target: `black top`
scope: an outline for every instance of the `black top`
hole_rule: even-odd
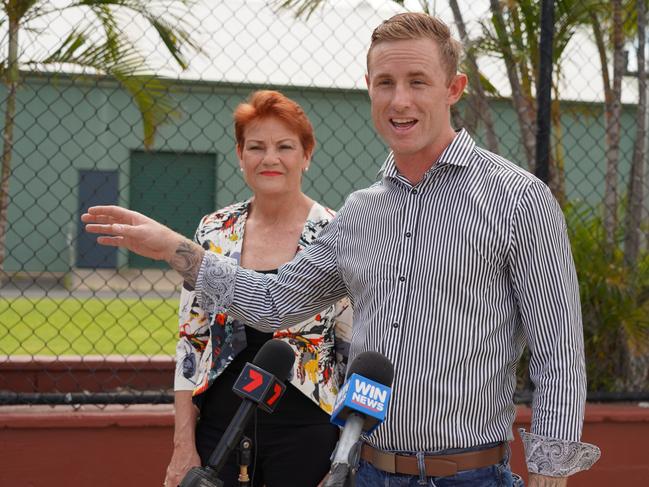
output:
[[[233,360],[202,396],[201,413],[201,421],[206,421],[215,426],[226,428],[239,407],[242,400],[232,390],[233,386],[247,362],[252,363],[256,354],[265,343],[273,338],[273,334],[261,332],[246,325],[245,329],[247,345]],[[275,410],[272,414],[261,411],[257,416],[259,425],[300,425],[329,423],[330,416],[294,386],[287,382],[285,392]],[[276,273],[278,270],[260,271],[266,273]]]

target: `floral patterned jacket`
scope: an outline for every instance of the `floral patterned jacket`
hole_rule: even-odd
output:
[[[312,318],[296,326],[277,331],[274,337],[285,341],[294,349],[296,356],[291,383],[327,412],[331,413],[339,385],[343,383],[351,331],[352,310],[347,299],[343,299]],[[232,361],[237,354],[246,347],[245,325],[221,312],[213,316],[199,306],[193,289],[188,289],[186,283],[181,291],[179,314],[179,339],[176,349],[176,367],[174,390],[193,390],[194,397],[203,393]],[[250,200],[228,206],[202,218],[194,240],[205,249],[232,258],[239,263]],[[297,252],[301,250],[315,239],[317,235],[334,216],[333,212],[315,202],[306,220],[298,245]]]

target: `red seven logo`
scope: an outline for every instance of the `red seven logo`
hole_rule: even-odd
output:
[[[250,392],[258,388],[263,382],[263,376],[258,372],[252,369],[249,369],[249,373],[251,380],[248,384],[243,387],[243,391]]]
[[[273,394],[266,402],[267,405],[272,406],[274,402],[276,402],[280,395],[282,391],[282,390],[281,386],[277,383],[275,383],[274,386]]]

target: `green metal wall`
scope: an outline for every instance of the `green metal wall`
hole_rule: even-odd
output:
[[[66,272],[73,261],[66,238],[76,235],[78,222],[78,169],[115,169],[119,170],[120,204],[129,206],[131,154],[143,150],[140,116],[128,95],[113,82],[106,81],[86,83],[66,78],[48,79],[30,76],[23,83],[18,94],[14,152],[10,182],[10,200],[5,271]],[[314,124],[318,142],[309,173],[305,178],[303,188],[309,196],[333,208],[339,208],[346,195],[355,188],[364,187],[372,182],[385,156],[385,148],[368,124],[369,106],[365,92],[280,89],[301,104]],[[159,130],[153,150],[175,153],[182,164],[184,153],[215,154],[214,209],[249,196],[240,174],[234,148],[232,111],[256,87],[195,84],[176,85],[174,95],[181,116]],[[128,265],[128,255],[120,250],[118,266]],[[188,202],[185,194],[174,195],[180,205]],[[4,88],[0,88],[0,98],[5,96]]]
[[[5,271],[66,272],[73,258],[67,238],[78,233],[78,170],[99,169],[119,171],[120,204],[130,206],[131,156],[143,152],[140,116],[129,96],[114,82],[107,80],[82,81],[68,77],[49,78],[28,75],[19,90],[13,155]],[[368,97],[365,91],[280,88],[282,92],[301,103],[314,125],[318,142],[311,167],[304,183],[304,190],[311,197],[333,208],[339,208],[347,194],[374,181],[387,151],[372,129]],[[153,150],[177,155],[178,164],[182,164],[184,154],[211,154],[215,161],[215,176],[212,182],[213,207],[217,208],[249,196],[239,172],[235,154],[232,121],[232,110],[256,87],[186,82],[175,86],[173,95],[178,105],[179,117],[159,130]],[[596,205],[603,195],[605,136],[602,108],[597,104],[563,103],[563,146],[565,154],[566,184],[569,200],[582,199]],[[500,153],[516,162],[522,161],[515,115],[508,100],[496,100],[491,103],[501,144]],[[634,106],[624,106],[620,173],[627,174],[632,151]],[[186,195],[176,194],[170,205],[187,204]],[[128,265],[127,253],[119,251],[118,266]],[[4,87],[0,87],[0,100],[6,95]]]

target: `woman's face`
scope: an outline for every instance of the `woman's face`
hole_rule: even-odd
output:
[[[310,154],[306,154],[300,141],[299,136],[278,119],[272,117],[254,121],[249,124],[244,131],[244,142],[242,147],[236,147],[245,181],[255,194],[268,194],[300,191],[302,175],[303,171],[307,168],[310,160]]]

